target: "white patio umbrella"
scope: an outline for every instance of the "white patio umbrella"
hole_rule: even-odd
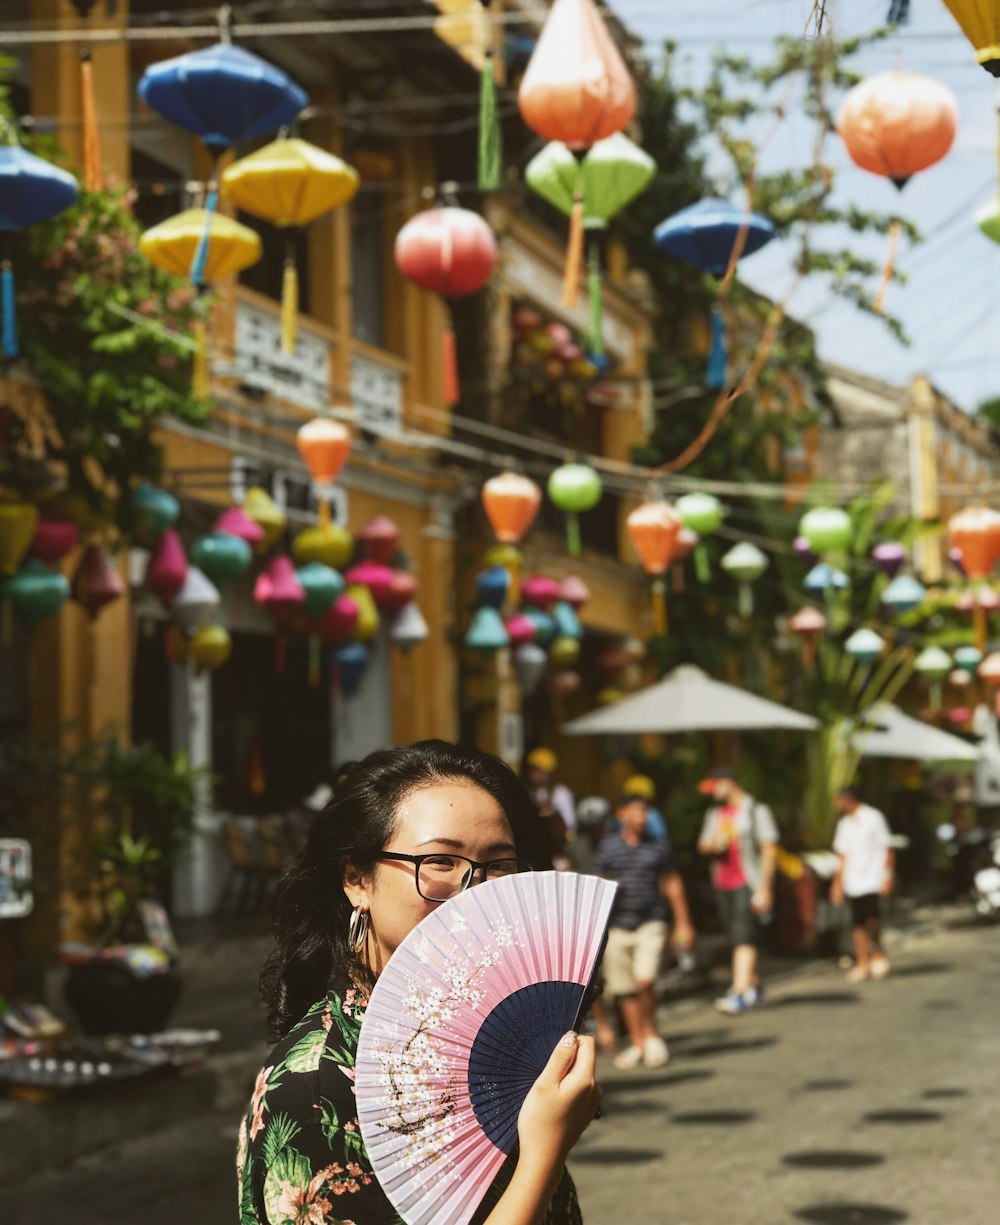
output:
[[[560,732],[569,735],[632,735],[652,733],[669,734],[692,732],[784,729],[810,732],[819,725],[813,718],[742,689],[713,679],[694,665],[680,665],[659,682],[611,706],[604,707],[564,724]]]
[[[911,716],[893,705],[882,705],[865,714],[864,720],[853,733],[854,743],[864,757],[976,763],[980,756],[979,749],[962,739]]]

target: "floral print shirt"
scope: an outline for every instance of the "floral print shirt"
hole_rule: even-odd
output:
[[[275,1048],[258,1075],[249,1107],[240,1125],[236,1165],[240,1225],[404,1225],[374,1177],[361,1135],[354,1095],[354,1064],[365,1004],[357,988],[347,982],[316,1003]],[[565,1171],[546,1217],[546,1225],[583,1225],[574,1186]],[[476,1222],[485,1221],[510,1179],[516,1159],[508,1159],[475,1217]]]

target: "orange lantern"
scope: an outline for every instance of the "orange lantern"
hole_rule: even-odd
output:
[[[309,470],[319,498],[319,521],[324,525],[330,522],[329,494],[332,486],[347,460],[351,447],[351,434],[349,429],[341,423],[327,418],[316,418],[301,427],[297,432],[296,441],[299,452]]]
[[[965,572],[974,583],[980,584],[987,579],[1000,559],[1000,513],[987,507],[970,507],[953,516],[948,524],[948,534],[951,547],[960,551]],[[985,651],[988,637],[987,607],[977,598],[973,606],[976,634],[976,644],[980,650]]]
[[[481,495],[483,505],[496,539],[503,544],[515,544],[519,542],[532,524],[540,508],[542,495],[540,487],[532,480],[516,473],[506,472],[485,482]]]
[[[579,157],[595,143],[622,131],[633,119],[637,104],[635,83],[593,0],[555,0],[523,77],[517,98],[523,121],[546,141],[560,141]],[[575,305],[582,259],[584,212],[583,174],[581,169],[574,192],[563,294],[564,305]]]
[[[675,556],[682,523],[670,503],[664,500],[645,502],[628,516],[626,523],[629,536],[647,574],[653,577],[652,595],[655,633],[661,636],[667,634],[666,590],[663,578]]]
[[[901,191],[911,176],[934,165],[948,153],[956,136],[958,113],[954,95],[944,86],[931,78],[894,70],[873,76],[857,85],[847,94],[837,121],[837,130],[855,163],[871,173],[889,178]],[[901,228],[898,220],[894,218],[889,237],[889,253],[873,308],[879,314],[893,271],[895,252]]]

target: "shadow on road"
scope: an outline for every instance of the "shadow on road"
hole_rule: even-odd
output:
[[[809,1150],[800,1152],[787,1154],[782,1158],[782,1163],[793,1168],[832,1170],[845,1170],[866,1168],[884,1163],[885,1159],[884,1154],[874,1152],[839,1150]]]
[[[656,1150],[620,1148],[574,1150],[571,1162],[578,1163],[601,1164],[613,1165],[624,1164],[642,1164],[661,1160],[664,1156],[664,1152]]]
[[[829,1079],[817,1079],[806,1082],[803,1086],[803,1090],[809,1092],[822,1092],[843,1090],[852,1087],[855,1082],[849,1079],[827,1078]]]
[[[756,1112],[737,1110],[707,1110],[681,1113],[670,1116],[670,1121],[677,1124],[695,1126],[736,1126],[750,1123],[758,1117]]]
[[[615,1116],[619,1115],[632,1116],[640,1114],[649,1115],[661,1115],[665,1117],[669,1113],[669,1108],[657,1102],[641,1099],[629,1099],[617,1097],[608,1102],[602,1111],[605,1116]]]
[[[840,992],[817,992],[792,995],[772,1000],[767,1004],[770,1009],[800,1006],[823,1006],[821,1007],[851,1005],[860,1003],[860,996],[856,993]]]
[[[638,1092],[672,1087],[687,1082],[703,1081],[716,1076],[712,1069],[693,1069],[686,1071],[678,1071],[660,1075],[640,1075],[602,1084],[605,1096],[619,1092]]]
[[[934,999],[925,1002],[924,1008],[933,1011],[945,1011],[958,1010],[961,1006],[956,1000],[950,999]]]
[[[922,1097],[927,1100],[944,1100],[962,1098],[969,1095],[969,1091],[963,1088],[953,1087],[942,1087],[940,1088],[931,1088],[923,1092]]]
[[[709,1044],[682,1051],[683,1056],[687,1058],[704,1058],[720,1054],[735,1053],[763,1049],[777,1045],[780,1039],[774,1034],[751,1039],[739,1039]]]
[[[919,977],[952,972],[955,968],[954,963],[946,962],[927,962],[893,967],[891,976],[895,978]]]
[[[909,1214],[899,1209],[883,1205],[850,1202],[812,1204],[795,1211],[796,1218],[810,1225],[893,1225],[909,1220]]]
[[[941,1121],[944,1117],[942,1112],[923,1109],[888,1109],[866,1113],[863,1117],[864,1121],[868,1123],[887,1125],[904,1125],[928,1123]]]

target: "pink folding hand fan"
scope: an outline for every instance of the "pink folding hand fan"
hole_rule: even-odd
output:
[[[568,873],[543,872],[521,874],[479,885],[442,904],[403,941],[378,979],[365,1015],[357,1051],[356,1092],[361,1130],[376,1177],[406,1225],[467,1225],[515,1142],[518,1111],[563,1033],[575,1028],[603,946],[616,885],[598,878]]]

